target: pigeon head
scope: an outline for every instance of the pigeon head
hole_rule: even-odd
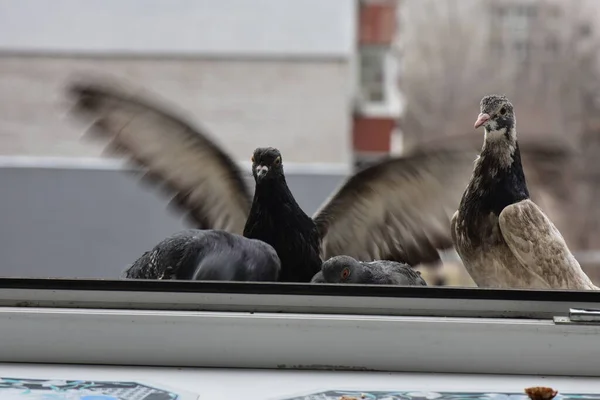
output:
[[[283,176],[283,169],[281,153],[275,148],[267,147],[265,148],[257,148],[254,152],[252,158],[252,173],[257,184],[264,181],[268,181],[278,176]]]
[[[353,258],[348,256],[335,256],[324,262],[322,266],[322,272],[324,280],[329,283],[360,283],[363,281],[362,276],[366,271],[362,264]]]
[[[484,125],[486,138],[497,138],[504,137],[508,139],[515,138],[516,135],[515,130],[516,121],[513,106],[505,96],[501,95],[488,95],[483,97],[480,103],[480,112],[474,125],[476,129]]]

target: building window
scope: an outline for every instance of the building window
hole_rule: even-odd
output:
[[[364,115],[377,116],[381,117],[385,116],[397,118],[400,115],[402,107],[402,100],[398,85],[399,67],[400,63],[395,54],[391,45],[364,45],[359,47],[357,56],[358,60],[357,97],[356,95],[355,109]]]
[[[514,57],[521,61],[525,61],[530,53],[531,47],[531,27],[538,14],[538,9],[536,5],[530,4],[516,4],[512,5],[495,6],[491,8],[491,13],[492,21],[491,25],[492,33],[499,32],[499,34],[494,34],[491,43],[494,53],[500,53],[511,52],[510,56]],[[503,56],[507,54],[500,54]]]
[[[546,41],[546,47],[547,51],[553,54],[558,54],[559,50],[559,42],[557,38],[553,36],[549,36]]]
[[[360,48],[359,52],[360,64],[360,97],[363,102],[374,103],[381,103],[385,102],[386,98],[385,92],[386,88],[386,60],[389,49],[383,46],[366,46]]]
[[[591,24],[586,22],[587,23],[582,23],[579,27],[579,34],[581,38],[586,38],[590,37],[592,33],[592,29]]]
[[[548,15],[553,18],[557,19],[562,16],[562,10],[556,5],[552,5],[548,7]]]
[[[529,53],[529,42],[526,40],[516,40],[513,42],[514,56],[515,58],[521,61],[525,61]]]

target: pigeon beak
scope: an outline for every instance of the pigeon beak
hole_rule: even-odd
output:
[[[489,114],[484,113],[480,113],[474,125],[475,130],[487,122],[490,118]]]
[[[267,174],[269,170],[270,169],[266,166],[258,166],[256,169],[256,173],[257,181],[259,181],[263,179]]]

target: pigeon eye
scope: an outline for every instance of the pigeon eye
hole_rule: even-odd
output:
[[[251,158],[251,162],[254,163],[255,161],[255,159],[253,155]]]
[[[275,160],[275,165],[279,165],[281,162],[281,157],[278,156]]]
[[[342,279],[347,279],[350,274],[350,273],[349,269],[345,268],[342,271],[341,275]]]
[[[500,111],[500,113],[501,115],[505,115],[506,113],[506,109],[503,107]]]

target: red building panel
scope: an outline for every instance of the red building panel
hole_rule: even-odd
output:
[[[391,146],[391,135],[394,129],[396,120],[389,118],[372,117],[355,115],[353,123],[353,147],[355,151],[364,152],[376,152],[389,153]]]
[[[396,29],[396,15],[397,1],[393,0],[383,0],[379,1],[373,1],[361,2],[359,8],[359,45],[371,44],[389,44],[393,41]]]

